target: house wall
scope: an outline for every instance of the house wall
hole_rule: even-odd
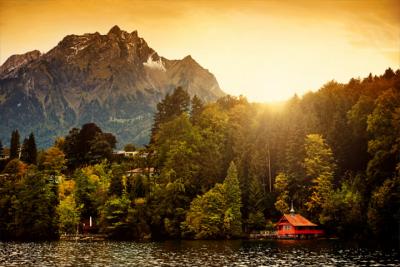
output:
[[[289,223],[280,223],[278,226],[277,234],[280,235],[291,235],[295,234],[295,228]]]
[[[310,229],[311,227],[307,227],[308,229],[305,229],[301,227],[295,227],[289,223],[281,223],[278,225],[278,229],[277,232],[278,236],[282,236],[299,235],[321,235],[323,234],[323,230],[315,229]]]

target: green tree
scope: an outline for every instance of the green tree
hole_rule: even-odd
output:
[[[396,165],[400,160],[398,155],[400,154],[400,140],[399,136],[400,128],[400,92],[390,89],[382,93],[376,101],[376,106],[373,112],[368,117],[368,131],[372,136],[368,143],[368,151],[372,157],[368,164],[367,170],[369,186],[371,187],[380,186],[386,177],[392,177],[396,170]]]
[[[358,156],[353,158],[354,163],[358,167],[354,168],[358,171],[364,171],[366,168],[369,160],[368,147],[368,140],[369,136],[367,130],[367,121],[368,117],[372,112],[375,106],[374,99],[370,96],[365,95],[361,95],[358,100],[351,108],[347,113],[348,124],[352,130],[352,136],[348,136],[352,139],[352,153]]]
[[[234,163],[231,162],[225,179],[223,184],[225,193],[225,197],[227,205],[227,208],[224,215],[224,230],[225,234],[229,237],[233,237],[240,236],[242,232],[242,223],[241,208],[242,204],[241,199],[241,191],[238,178],[237,169]]]
[[[275,183],[274,185],[275,191],[278,195],[275,204],[275,208],[280,212],[284,214],[289,212],[289,202],[290,200],[288,186],[289,186],[287,174],[280,172],[275,179]]]
[[[354,176],[349,174],[338,189],[333,194],[326,206],[326,210],[330,212],[324,212],[323,216],[327,216],[324,219],[327,230],[347,239],[349,236],[362,237],[365,233],[367,219],[363,211],[364,205],[363,192],[366,185],[363,185],[365,178],[359,175]]]
[[[249,216],[247,220],[247,224],[250,230],[259,230],[264,229],[265,225],[264,211],[265,203],[265,195],[262,189],[262,185],[259,179],[254,175],[250,183],[249,192]]]
[[[130,144],[126,144],[124,147],[124,151],[131,152],[136,151],[136,148],[134,144],[128,143]]]
[[[161,125],[162,124],[171,120],[179,116],[183,113],[189,113],[190,109],[190,97],[186,90],[181,87],[177,87],[171,95],[167,94],[165,98],[161,102],[157,104],[157,111],[154,118],[154,122],[151,134],[151,143],[154,143],[156,140],[156,135],[158,132]]]
[[[113,148],[110,144],[105,135],[101,133],[97,133],[94,138],[90,143],[90,148],[88,152],[85,157],[88,162],[93,164],[95,163],[99,163],[103,160],[106,159],[110,160],[112,156]]]
[[[118,197],[122,196],[125,187],[124,184],[123,180],[124,178],[124,171],[122,167],[123,166],[117,165],[116,164],[112,166],[112,174],[110,184],[109,190],[108,188],[109,195],[114,195]]]
[[[224,225],[224,217],[226,205],[225,192],[224,186],[221,184],[216,184],[216,186],[201,196],[197,196],[192,202],[185,221],[182,225],[183,231],[186,235],[190,235],[194,234],[194,238],[199,239],[209,239],[213,238],[224,237],[223,231]]]
[[[76,184],[74,194],[76,202],[76,205],[80,207],[81,219],[88,219],[91,215],[93,218],[97,217],[97,208],[95,196],[96,188],[92,181],[91,182],[89,178],[82,170],[79,169],[75,171],[73,178]]]
[[[102,133],[102,130],[94,123],[88,123],[83,125],[79,132],[79,140],[78,138],[79,151],[82,155],[83,160],[85,157],[89,152],[93,141],[96,137],[97,135]]]
[[[223,184],[217,183],[214,187],[204,194],[200,196],[198,196],[191,202],[189,211],[187,212],[185,221],[180,225],[185,235],[192,235],[197,239],[205,239],[225,237],[226,238],[237,237],[241,235],[242,232],[241,225],[242,227],[240,207],[241,209],[241,193],[239,183],[237,176],[237,170],[235,164],[232,162],[229,167],[228,172]]]
[[[79,129],[77,128],[72,128],[69,132],[64,141],[62,145],[62,149],[65,155],[67,162],[66,162],[69,169],[73,169],[80,165],[82,158],[82,157],[79,146]]]
[[[126,190],[128,195],[130,199],[141,198],[142,198],[146,197],[149,191],[149,187],[148,178],[144,175],[140,174],[132,177],[128,177],[126,186]]]
[[[191,200],[186,193],[186,189],[184,184],[181,179],[177,179],[177,180],[165,183],[157,183],[152,185],[150,191],[148,199],[149,212],[150,222],[151,220],[152,234],[157,238],[164,237],[174,238],[178,238],[181,236],[180,225],[183,220],[184,222],[185,215]],[[157,177],[155,180],[159,180]]]
[[[368,221],[370,228],[375,236],[386,239],[395,239],[399,236],[400,210],[399,211],[400,203],[400,180],[399,176],[396,176],[391,179],[386,179],[382,185],[374,190],[372,194],[371,199],[368,210]]]
[[[204,108],[204,104],[202,100],[196,95],[192,98],[191,103],[191,122],[195,125],[197,125],[198,120]]]
[[[148,217],[149,212],[148,208],[147,203],[143,204],[135,204],[135,207],[130,206],[128,210],[127,222],[129,226],[128,227],[128,231],[127,235],[130,239],[143,240],[147,240],[152,237],[152,233],[150,227],[148,223],[149,215]]]
[[[9,174],[19,178],[23,177],[26,174],[27,170],[27,165],[18,159],[12,159],[14,160],[10,160],[5,167],[2,173],[7,174]]]
[[[291,200],[295,203],[303,203],[304,199],[308,198],[308,189],[311,185],[310,180],[307,179],[306,172],[304,167],[305,149],[305,135],[304,130],[302,125],[298,125],[293,127],[288,133],[288,138],[286,146],[285,155],[284,173],[287,182],[286,193],[287,194],[286,203],[289,204],[288,196],[290,195]],[[303,124],[302,119],[297,118],[298,122],[292,122],[294,125],[299,124]],[[281,206],[281,212],[287,212],[290,210],[288,208]],[[296,205],[301,212],[302,207],[298,205]],[[299,112],[297,109],[291,112]],[[297,117],[300,115],[292,115]],[[283,198],[279,199],[283,201]]]
[[[333,183],[335,164],[333,154],[331,149],[325,142],[321,135],[315,134],[311,134],[306,136],[306,143],[305,147],[306,153],[306,157],[304,162],[307,176],[312,182],[311,194],[306,206],[311,214],[315,216],[320,215],[320,222],[323,223],[322,217],[324,219],[323,213],[327,203],[328,204],[333,193]]]
[[[112,149],[115,148],[116,141],[115,136],[109,133],[103,133],[101,129],[94,123],[83,124],[81,129],[74,128],[70,130],[69,134],[66,136],[62,146],[67,160],[67,164],[70,169],[74,169],[84,164],[93,163],[100,163],[104,158],[110,159],[112,154]]]
[[[34,136],[32,132],[29,136],[29,138],[25,138],[21,149],[21,160],[29,164],[36,164],[37,162],[37,149]]]
[[[15,238],[20,239],[39,240],[56,239],[58,236],[58,217],[56,212],[56,208],[58,203],[58,198],[56,193],[53,189],[53,185],[48,180],[44,173],[33,171],[23,177],[21,190],[18,193],[12,204],[15,211],[15,216],[14,220],[16,232],[15,233]]]
[[[29,160],[28,147],[28,139],[26,138],[24,138],[23,143],[21,147],[21,155],[20,159],[25,162],[28,163],[27,161]]]
[[[59,175],[64,170],[66,163],[65,156],[64,154],[59,148],[55,147],[51,147],[48,149],[40,155],[38,162],[39,168],[49,174]]]
[[[12,159],[19,158],[20,140],[20,136],[18,130],[16,130],[12,132],[10,144],[10,159]]]
[[[188,115],[185,113],[173,120],[163,124],[160,128],[157,138],[158,154],[158,165],[161,170],[161,180],[166,183],[175,181],[176,179],[180,179],[189,190],[190,187],[193,194],[197,193],[195,189],[199,184],[198,176],[199,166],[198,158],[199,154],[199,149],[202,140],[198,129],[192,126]]]
[[[17,228],[17,226],[15,223],[15,216],[16,212],[13,203],[18,200],[18,193],[20,190],[22,183],[22,177],[26,174],[27,165],[17,159],[12,159],[7,165],[5,169],[0,177],[0,240],[14,239]]]
[[[225,148],[226,132],[228,121],[228,117],[216,104],[212,104],[205,107],[200,115],[199,115],[196,127],[198,127],[201,136],[199,144],[197,145],[198,151],[196,162],[199,166],[198,173],[198,180],[201,187],[201,192],[205,192],[212,188],[217,182],[222,183],[226,168],[224,165],[224,152]]]
[[[101,212],[100,224],[101,226],[101,232],[107,234],[109,238],[116,239],[125,239],[127,233],[129,232],[127,219],[130,201],[125,195],[121,197],[116,196],[112,196],[105,204]]]
[[[79,210],[76,204],[75,199],[73,195],[69,195],[62,200],[61,200],[57,208],[57,212],[59,219],[59,231],[63,233],[69,234],[73,234],[77,232],[77,228],[79,224],[80,220],[80,215]]]

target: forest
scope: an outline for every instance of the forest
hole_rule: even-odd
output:
[[[142,240],[147,239],[211,239],[240,238],[253,231],[274,229],[274,225],[284,213],[288,213],[292,202],[296,211],[322,227],[328,235],[348,239],[399,239],[400,211],[400,70],[387,69],[383,75],[352,79],[346,84],[330,81],[317,91],[308,93],[301,97],[296,95],[281,105],[251,103],[244,97],[225,96],[213,103],[204,103],[195,95],[192,99],[185,90],[179,87],[169,94],[157,105],[150,142],[146,147],[136,148],[134,144],[126,144],[126,150],[138,152],[128,158],[113,154],[117,141],[111,133],[104,133],[94,122],[73,129],[64,137],[59,137],[51,148],[44,150],[36,149],[33,133],[21,143],[17,128],[11,135],[9,158],[0,161],[0,240],[40,240],[57,239],[60,235],[80,232],[101,233],[112,239]],[[3,140],[0,153],[5,149]],[[87,229],[90,220],[92,228]]]

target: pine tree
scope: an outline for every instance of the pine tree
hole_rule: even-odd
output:
[[[225,234],[229,237],[241,236],[242,231],[241,213],[240,209],[242,205],[241,200],[241,191],[238,178],[236,165],[232,161],[229,167],[228,172],[223,184],[225,191],[225,199],[227,204],[227,208],[224,215],[224,226]]]
[[[204,104],[202,100],[196,95],[192,98],[191,103],[191,120],[194,125],[196,125],[198,121],[200,115],[204,108]]]
[[[29,164],[36,164],[37,162],[37,150],[35,140],[33,133],[32,132],[29,136],[29,138],[25,138],[21,149],[21,160]]]
[[[289,211],[289,204],[288,206],[289,200],[288,179],[287,175],[286,174],[281,172],[276,176],[275,181],[274,187],[276,192],[278,193],[277,199],[275,203],[275,208],[282,213],[288,213]]]
[[[10,159],[12,159],[19,158],[20,140],[20,136],[18,130],[16,130],[12,132],[10,144]]]
[[[28,142],[29,146],[28,147],[29,161],[28,163],[32,164],[36,164],[37,162],[37,148],[34,135],[32,132],[29,136]]]
[[[249,188],[249,218],[247,219],[247,223],[250,229],[263,229],[265,226],[264,210],[265,206],[265,195],[262,189],[262,185],[257,176],[253,176]]]
[[[25,137],[22,145],[21,148],[21,155],[20,159],[26,163],[28,163],[29,159],[29,155],[28,148],[29,145],[27,137],[26,139]]]
[[[152,128],[151,137],[151,143],[155,142],[156,135],[160,129],[160,125],[166,122],[170,121],[179,116],[183,113],[188,113],[190,110],[190,97],[187,91],[181,87],[177,87],[171,95],[167,94],[165,98],[161,102],[157,104],[157,111],[154,118],[154,123]]]

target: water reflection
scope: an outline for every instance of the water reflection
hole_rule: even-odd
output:
[[[312,240],[296,241],[292,240],[272,241],[237,241],[174,241],[139,243],[135,242],[69,242],[65,241],[37,243],[0,243],[0,266],[7,266],[152,266],[291,266],[295,265],[306,266],[396,266],[400,265],[398,247],[365,246],[365,244],[351,243],[346,243],[336,240]]]

